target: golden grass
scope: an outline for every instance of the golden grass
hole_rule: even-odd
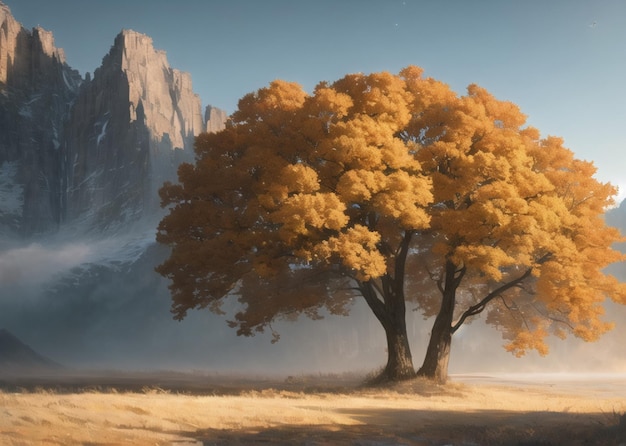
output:
[[[489,445],[512,444],[618,444],[626,434],[626,423],[621,415],[626,409],[623,396],[598,395],[590,390],[581,394],[565,393],[538,384],[521,387],[451,383],[442,387],[421,379],[395,386],[373,389],[344,384],[334,387],[317,383],[321,390],[310,391],[316,380],[306,379],[297,382],[262,382],[255,388],[252,382],[230,387],[228,392],[214,392],[215,386],[206,387],[207,392],[191,392],[179,393],[164,386],[150,385],[131,391],[120,391],[110,386],[106,392],[84,389],[65,393],[43,386],[22,392],[10,387],[0,393],[0,445],[119,445],[286,444],[353,444],[358,439],[378,444],[470,444]]]

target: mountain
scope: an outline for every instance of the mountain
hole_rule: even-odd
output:
[[[118,223],[127,223],[158,208],[158,188],[167,180],[175,180],[177,166],[184,161],[193,161],[193,138],[207,127],[201,112],[200,98],[193,93],[190,75],[170,68],[164,53],[153,49],[151,38],[133,31],[124,30],[116,38],[114,44],[93,77],[82,85],[67,126],[64,150],[65,154],[64,197],[63,216],[69,222],[79,219],[81,223],[102,228]]]
[[[12,15],[8,6],[0,1],[0,324],[29,342],[37,342],[44,352],[65,361],[94,364],[124,355],[142,360],[172,350],[162,338],[164,332],[179,340],[193,333],[193,328],[174,322],[169,313],[169,294],[166,281],[153,271],[168,253],[155,242],[156,225],[162,215],[157,190],[165,180],[175,181],[179,163],[193,160],[193,139],[202,131],[218,131],[226,125],[227,113],[209,105],[203,112],[200,98],[194,92],[190,75],[170,67],[165,53],[154,48],[152,38],[129,29],[121,31],[93,75],[82,76],[68,65],[64,52],[55,45],[53,34],[39,27],[27,31]]]
[[[609,210],[606,214],[606,220],[609,225],[620,228],[622,233],[626,235],[626,198],[618,206],[614,208]]]
[[[193,160],[193,142],[196,135],[206,130],[217,131],[224,127],[226,113],[209,105],[202,113],[200,98],[193,92],[190,74],[169,67],[165,53],[154,49],[151,37],[126,29],[116,37],[110,50],[92,76],[83,77],[67,65],[63,50],[56,48],[52,33],[38,27],[28,32],[13,18],[8,7],[0,1],[0,231],[26,237],[55,232],[64,227],[89,232],[125,227],[130,223],[146,218],[156,221],[159,210],[158,188],[167,180],[175,180],[177,167],[181,162]]]
[[[0,329],[0,375],[4,373],[19,373],[53,371],[59,370],[63,367],[55,362],[37,353],[30,347],[22,342],[15,336],[5,329]]]

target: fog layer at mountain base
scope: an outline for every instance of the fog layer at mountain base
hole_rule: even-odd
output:
[[[383,366],[386,360],[384,331],[364,302],[356,297],[349,316],[326,315],[322,320],[314,321],[302,316],[295,321],[276,321],[271,328],[280,334],[280,341],[272,345],[271,333],[260,333],[253,337],[239,337],[225,322],[235,314],[239,304],[234,298],[224,304],[225,315],[216,315],[205,309],[191,312],[180,322],[172,319],[168,282],[154,271],[154,267],[167,257],[169,249],[154,242],[154,233],[147,228],[141,232],[98,239],[64,240],[63,235],[9,247],[0,254],[0,295],[0,325],[42,354],[67,366],[90,369],[207,371],[286,375],[315,373],[372,372]],[[551,339],[551,353],[546,358],[533,353],[517,359],[502,348],[504,342],[498,332],[478,318],[454,335],[450,373],[498,372],[626,372],[626,358],[622,342],[625,332],[626,308],[608,303],[607,319],[617,321],[617,327],[596,343],[587,343],[572,337],[565,340]],[[414,363],[418,368],[425,352],[432,320],[425,320],[419,311],[408,310],[407,316]]]

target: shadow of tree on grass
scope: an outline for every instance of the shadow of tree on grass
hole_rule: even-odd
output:
[[[261,427],[239,430],[206,429],[193,432],[177,432],[176,434],[192,439],[203,445],[253,445],[257,444],[326,446],[331,445],[380,446],[401,445],[434,446],[452,445],[457,446],[613,446],[626,445],[626,417],[614,414],[549,412],[520,412],[489,410],[481,410],[472,412],[380,409],[345,409],[337,408],[337,412],[351,416],[359,425],[315,425],[307,426],[287,424],[281,426]]]

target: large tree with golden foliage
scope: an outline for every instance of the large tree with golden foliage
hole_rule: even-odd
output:
[[[349,75],[331,84],[321,83],[310,96],[296,84],[278,81],[243,98],[226,129],[216,134],[201,134],[196,141],[196,163],[180,166],[178,184],[165,184],[161,191],[162,203],[171,210],[159,225],[158,240],[172,248],[171,256],[157,270],[172,281],[173,314],[181,320],[190,308],[209,308],[217,313],[226,298],[237,298],[243,307],[229,323],[245,336],[266,329],[274,319],[305,314],[316,319],[322,307],[335,314],[347,314],[353,297],[363,298],[385,330],[389,357],[380,379],[397,380],[415,376],[405,322],[406,300],[419,304],[425,313],[436,317],[426,357],[419,373],[445,380],[452,335],[462,324],[489,307],[487,320],[501,329],[510,342],[507,348],[519,355],[531,347],[544,352],[543,339],[551,328],[559,335],[569,331],[585,339],[594,339],[609,327],[599,319],[606,296],[624,301],[624,288],[600,271],[607,264],[621,258],[610,246],[620,235],[603,224],[602,215],[616,190],[593,179],[593,165],[577,160],[556,138],[540,139],[537,131],[524,126],[524,116],[510,103],[499,102],[474,85],[460,98],[443,83],[422,77],[420,68],[408,67],[396,75],[385,73]]]
[[[471,84],[465,97],[454,97],[448,93],[445,99],[419,109],[407,131],[407,136],[422,147],[415,156],[433,182],[434,201],[430,209],[431,225],[416,241],[421,245],[413,268],[415,281],[422,285],[419,300],[426,315],[436,315],[424,363],[418,373],[442,381],[446,379],[452,336],[468,320],[487,309],[486,321],[496,326],[507,340],[506,349],[519,357],[532,348],[543,355],[547,353],[546,337],[550,332],[562,338],[569,333],[590,342],[611,328],[611,324],[602,321],[603,303],[607,298],[626,304],[626,286],[602,272],[604,267],[624,257],[610,246],[621,238],[617,229],[606,226],[603,219],[605,209],[614,203],[615,188],[594,179],[595,168],[592,163],[575,159],[559,137],[541,139],[536,129],[525,126],[525,117],[514,104],[497,100],[482,88]],[[411,85],[416,91],[430,87],[416,77]]]
[[[304,313],[315,318],[323,307],[336,314],[345,314],[356,293],[362,295],[386,331],[388,343],[388,361],[383,377],[394,380],[415,376],[405,322],[405,263],[413,235],[429,226],[428,206],[432,201],[431,182],[416,159],[417,144],[400,136],[410,121],[413,98],[402,77],[385,73],[368,75],[350,75],[332,85],[321,83],[310,97],[296,84],[279,81],[243,98],[226,129],[216,134],[201,134],[196,141],[196,165],[184,164],[179,171],[179,184],[166,184],[161,191],[164,206],[174,206],[159,226],[158,240],[173,247],[171,256],[157,271],[172,279],[174,317],[183,318],[189,308],[208,307],[216,311],[227,296],[237,296],[244,307],[230,324],[245,336],[268,327],[274,318]]]

